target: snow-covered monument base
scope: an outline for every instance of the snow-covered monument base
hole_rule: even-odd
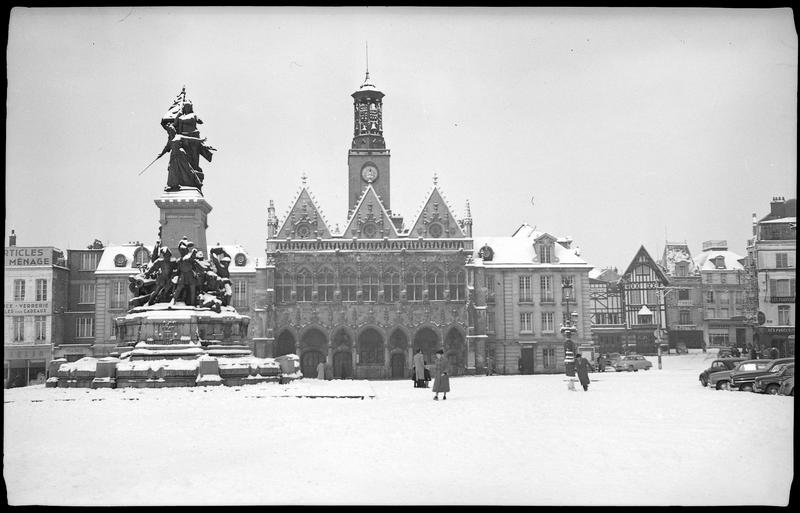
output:
[[[127,387],[148,388],[223,385],[235,386],[253,383],[272,382],[284,383],[302,376],[299,371],[299,358],[292,354],[274,358],[257,358],[240,338],[246,334],[249,318],[238,313],[231,307],[222,307],[220,312],[181,304],[158,303],[153,305],[133,308],[128,314],[116,320],[121,341],[112,357],[98,358],[85,357],[75,362],[58,359],[52,361],[46,386],[53,387],[115,388]]]

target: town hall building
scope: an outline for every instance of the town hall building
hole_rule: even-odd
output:
[[[279,219],[270,201],[266,253],[266,304],[262,314],[265,336],[254,342],[255,354],[274,357],[292,352],[300,357],[302,374],[315,377],[318,362],[325,361],[332,378],[401,378],[409,375],[414,350],[422,349],[426,361],[431,364],[438,349],[443,349],[457,375],[483,368],[485,351],[485,325],[476,295],[473,261],[472,220],[468,211],[462,219],[457,218],[435,179],[426,194],[423,208],[408,222],[392,210],[390,152],[386,145],[382,121],[383,93],[373,85],[367,72],[363,85],[353,94],[354,134],[348,154],[346,222],[342,230],[331,229],[305,178],[286,215]]]

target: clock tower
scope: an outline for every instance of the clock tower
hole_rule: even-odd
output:
[[[384,208],[390,212],[390,152],[386,147],[383,136],[382,117],[382,99],[385,95],[372,84],[367,70],[364,82],[360,88],[351,95],[354,100],[354,135],[348,155],[348,212],[353,212],[366,186],[371,185],[379,197]]]

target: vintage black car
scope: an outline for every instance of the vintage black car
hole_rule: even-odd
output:
[[[772,370],[769,374],[755,378],[753,385],[753,392],[777,395],[783,382],[793,376],[794,372],[794,363],[778,364]]]
[[[769,365],[764,370],[737,370],[733,372],[730,377],[730,390],[752,391],[754,380],[758,377],[765,375],[771,372],[777,365],[794,362],[794,358],[778,358],[770,361]]]
[[[746,360],[743,358],[718,358],[712,362],[711,366],[699,374],[699,379],[702,386],[707,386],[709,381],[709,375],[714,372],[725,371],[731,370],[740,362]]]

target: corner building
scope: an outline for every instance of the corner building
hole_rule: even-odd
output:
[[[435,179],[426,195],[422,208],[409,223],[390,208],[390,152],[383,136],[382,111],[384,94],[371,83],[368,72],[363,84],[354,94],[354,134],[348,156],[347,181],[347,219],[343,230],[332,230],[304,178],[284,219],[277,218],[272,201],[269,207],[265,278],[266,298],[264,309],[259,309],[264,336],[254,340],[255,355],[269,357],[292,353],[299,355],[304,376],[316,376],[318,362],[325,361],[332,378],[404,378],[410,376],[413,352],[420,347],[428,363],[433,361],[435,350],[443,349],[456,375],[483,369],[485,350],[485,310],[476,307],[475,279],[483,280],[483,275],[472,266],[472,221],[468,211],[463,220],[455,217]]]
[[[12,235],[5,249],[4,276],[4,388],[17,387],[43,383],[46,376],[46,369],[53,357],[53,345],[63,338],[63,319],[67,301],[68,271],[63,251],[50,246],[25,247],[16,245],[16,236]]]

